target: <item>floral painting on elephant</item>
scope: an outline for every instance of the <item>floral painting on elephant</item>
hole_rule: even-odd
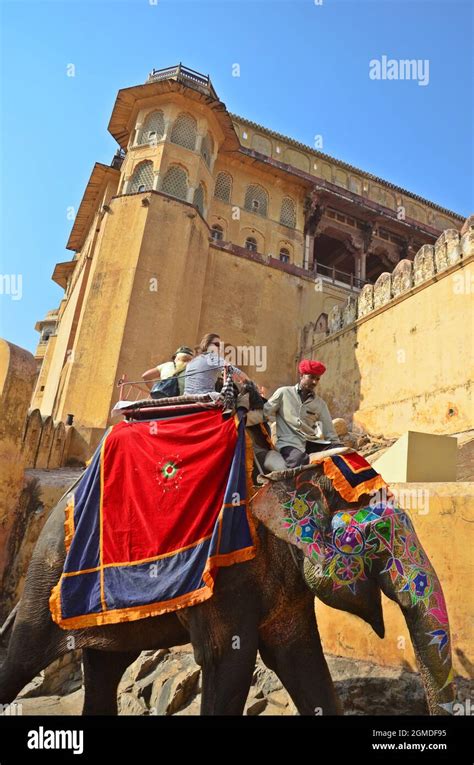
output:
[[[366,618],[368,604],[359,605],[375,588],[400,605],[408,627],[431,709],[438,714],[450,710],[453,698],[453,677],[448,614],[440,581],[420,542],[408,513],[398,505],[382,478],[377,481],[375,471],[362,458],[349,460],[332,457],[324,460],[322,464],[283,472],[279,480],[270,480],[253,501],[253,513],[278,536],[298,548],[303,556],[305,577],[309,587],[329,605],[345,602],[344,608],[368,621],[383,638],[383,616],[381,629],[377,629],[372,618]],[[360,478],[358,491],[355,476],[358,472]],[[348,465],[354,468],[352,477],[348,471]],[[353,607],[347,608],[352,599]]]

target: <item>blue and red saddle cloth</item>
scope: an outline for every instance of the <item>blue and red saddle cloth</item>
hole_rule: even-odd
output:
[[[63,629],[75,629],[135,620],[174,611],[200,603],[212,596],[219,567],[250,560],[256,555],[257,539],[254,520],[249,507],[252,483],[253,451],[242,414],[226,414],[220,409],[211,409],[163,419],[140,421],[123,421],[109,428],[77,486],[70,493],[65,511],[66,558],[62,574],[50,597],[52,619]],[[332,476],[343,491],[357,492],[357,484],[363,489],[381,477],[361,458],[355,462],[331,463]]]
[[[220,408],[164,419],[136,422],[122,421],[107,431],[79,483],[73,490],[66,508],[65,535],[67,554],[62,575],[49,598],[52,618],[65,630],[134,620],[157,615],[200,603],[212,596],[218,568],[254,558],[256,548],[255,526],[248,507],[253,453],[246,443],[245,420],[237,414],[225,415]]]

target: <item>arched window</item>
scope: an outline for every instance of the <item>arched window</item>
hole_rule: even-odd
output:
[[[218,173],[215,186],[214,197],[226,203],[231,203],[232,181],[232,177],[226,172],[223,171]]]
[[[208,132],[203,139],[201,145],[201,155],[209,169],[212,157],[213,156],[214,144],[212,137]]]
[[[214,224],[211,229],[211,234],[212,238],[216,241],[220,241],[223,240],[223,227],[217,224]]]
[[[148,114],[146,117],[139,135],[138,144],[141,145],[160,140],[163,137],[165,128],[163,111],[155,111]]]
[[[205,191],[204,186],[201,182],[194,192],[194,198],[193,203],[198,209],[202,216],[204,216]]]
[[[282,201],[280,216],[280,223],[291,228],[295,228],[296,224],[296,210],[294,201],[290,197],[285,197]]]
[[[187,196],[188,183],[186,171],[181,167],[174,165],[169,168],[164,177],[161,186],[161,190],[165,193],[182,200],[186,200]]]
[[[130,193],[141,192],[151,190],[153,185],[153,162],[148,160],[140,163],[136,166],[130,181],[130,185],[129,189]]]
[[[255,238],[253,237],[247,237],[247,238],[245,242],[245,248],[249,250],[249,251],[256,252],[257,250],[257,242]]]
[[[176,119],[173,126],[170,139],[171,142],[189,149],[195,151],[197,132],[197,124],[195,119],[189,114],[181,114]]]
[[[256,185],[252,185],[247,188],[244,205],[244,209],[265,217],[267,216],[268,200],[268,193],[260,186]]]
[[[279,254],[279,258],[281,262],[288,263],[290,260],[290,253],[288,249],[286,248],[281,248]]]
[[[319,333],[324,332],[325,334],[328,330],[328,313],[321,313],[315,323],[314,332]]]

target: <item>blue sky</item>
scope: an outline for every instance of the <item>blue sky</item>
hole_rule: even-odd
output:
[[[59,304],[63,290],[49,279],[55,264],[73,257],[65,248],[72,223],[67,216],[68,207],[77,209],[94,161],[109,163],[117,147],[106,128],[118,89],[144,82],[151,69],[182,63],[210,76],[216,89],[229,110],[311,146],[316,135],[323,135],[323,151],[466,216],[473,211],[473,145],[472,4],[446,0],[442,3],[381,0],[362,1],[266,0],[211,2],[172,0],[145,0],[0,2],[2,18],[1,89],[1,274],[22,274],[22,298],[14,301],[11,294],[0,294],[1,336],[32,351],[36,346],[35,321]],[[429,59],[429,84],[421,87],[416,81],[370,80],[368,63],[385,55],[395,59]],[[75,64],[75,77],[67,77],[67,64]],[[240,77],[232,77],[232,65],[240,64]]]

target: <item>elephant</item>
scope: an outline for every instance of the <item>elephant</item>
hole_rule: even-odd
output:
[[[295,565],[288,545],[259,524],[257,553],[253,559],[219,570],[213,596],[202,603],[175,612],[128,622],[74,630],[62,630],[52,619],[49,608],[49,597],[62,572],[65,556],[64,527],[65,495],[51,512],[36,543],[27,573],[24,588],[12,628],[6,658],[0,669],[0,704],[10,704],[23,687],[44,668],[71,649],[82,649],[85,693],[83,715],[117,715],[117,687],[124,670],[144,651],[192,643],[195,659],[202,669],[202,692],[201,715],[241,715],[251,684],[258,650],[266,665],[275,671],[301,714],[312,715],[323,709],[324,714],[339,714],[341,710],[323,652],[314,614],[314,597],[303,581],[300,570]]]
[[[82,649],[85,693],[83,715],[117,714],[117,687],[123,672],[143,651],[191,643],[196,661],[202,668],[201,715],[240,715],[244,710],[258,651],[266,665],[275,672],[288,692],[301,715],[342,713],[323,652],[314,612],[314,595],[333,607],[356,614],[373,626],[378,635],[384,636],[380,589],[400,603],[416,648],[431,714],[444,713],[452,696],[450,686],[440,687],[435,672],[442,667],[436,656],[447,645],[423,643],[423,628],[434,626],[436,617],[427,616],[419,603],[412,605],[409,593],[398,593],[388,573],[381,570],[388,562],[381,552],[373,562],[369,577],[359,576],[356,589],[342,586],[335,589],[323,566],[319,575],[305,545],[296,542],[290,529],[283,526],[282,501],[287,495],[307,488],[314,500],[303,497],[304,502],[313,504],[313,518],[326,547],[332,517],[353,511],[332,487],[319,467],[284,472],[280,481],[266,483],[253,497],[252,508],[257,521],[258,543],[254,559],[219,570],[213,596],[202,603],[175,612],[136,621],[65,631],[53,622],[49,609],[49,597],[62,572],[65,556],[64,525],[65,496],[61,499],[48,518],[35,546],[9,642],[6,659],[0,669],[0,704],[10,703],[25,685],[44,668],[71,649]],[[413,534],[414,549],[411,554],[426,563],[422,549]],[[327,554],[325,560],[331,572],[331,562]],[[440,605],[442,596],[440,587],[437,591]],[[446,671],[451,667],[446,657]]]
[[[380,591],[399,605],[407,625],[424,687],[429,712],[436,715],[453,713],[454,689],[449,624],[445,600],[439,580],[418,538],[408,513],[397,506],[390,491],[383,489],[371,497],[365,495],[337,510],[339,495],[320,464],[297,469],[275,472],[253,500],[252,511],[276,536],[293,546],[306,583],[315,595],[326,604],[360,616],[370,624],[379,637],[385,637]]]

